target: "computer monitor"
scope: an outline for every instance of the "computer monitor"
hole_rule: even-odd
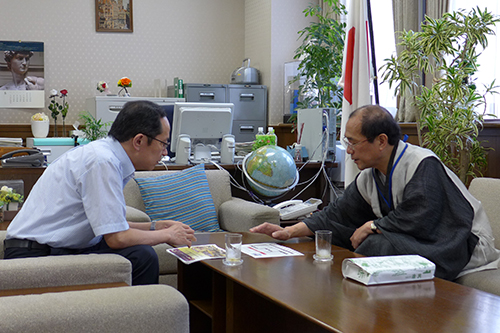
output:
[[[174,106],[173,119],[171,126],[171,141],[170,150],[176,152],[178,137],[182,134],[186,134],[190,136],[192,146],[202,142],[205,145],[214,145],[219,148],[224,134],[232,134],[232,120],[234,107],[234,103],[210,103],[188,102],[176,102]]]

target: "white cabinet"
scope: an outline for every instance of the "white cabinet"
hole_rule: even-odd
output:
[[[94,116],[98,119],[102,119],[104,123],[114,121],[117,115],[123,107],[125,103],[130,101],[145,100],[151,101],[156,103],[160,105],[172,105],[176,102],[182,102],[186,100],[183,98],[165,98],[143,97],[129,97],[107,96],[95,96],[86,100],[86,110],[90,112]]]

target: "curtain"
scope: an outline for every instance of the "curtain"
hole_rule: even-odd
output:
[[[426,15],[430,17],[430,18],[437,19],[442,17],[444,13],[448,12],[449,10],[449,0],[427,0],[426,7]],[[430,88],[433,82],[433,78],[430,74],[425,77],[425,86]]]
[[[441,17],[445,13],[449,11],[449,0],[427,0],[426,5],[426,15],[427,15],[432,18],[437,19]]]
[[[419,31],[421,22],[423,18],[422,12],[425,4],[426,14],[432,18],[440,18],[444,13],[448,11],[449,4],[449,0],[393,0],[393,10],[394,28],[396,36],[396,44],[398,44],[398,40],[401,32],[410,30]],[[412,122],[416,120],[417,110],[413,104],[414,102],[414,96],[407,92],[406,97],[399,99],[398,107],[398,111],[396,115],[396,120],[402,122]],[[426,75],[425,80],[425,85],[428,86],[432,84],[432,77]],[[396,49],[397,55],[401,51],[401,47],[397,45]]]
[[[421,0],[393,0],[393,14],[394,28],[396,40],[396,53],[399,55],[401,51],[401,46],[399,45],[399,39],[401,32],[410,30],[417,31],[419,30],[421,19],[421,15],[419,9]],[[398,106],[398,110],[396,114],[396,120],[400,122],[411,122],[416,121],[416,109],[414,105],[414,97],[410,91],[405,91],[405,97],[399,96]]]

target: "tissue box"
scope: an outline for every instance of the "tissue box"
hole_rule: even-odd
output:
[[[417,255],[401,255],[399,256],[387,256],[373,257],[353,258],[345,259],[342,264],[342,272],[344,277],[352,279],[367,285],[385,284],[392,283],[414,281],[428,280],[434,278],[435,268],[435,264],[427,259]]]

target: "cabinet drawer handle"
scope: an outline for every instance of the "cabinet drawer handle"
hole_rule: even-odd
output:
[[[199,98],[210,98],[214,99],[215,97],[215,93],[211,92],[200,92],[199,96],[201,97]]]
[[[122,106],[110,106],[109,109],[112,112],[120,112],[122,108]]]
[[[254,94],[240,94],[240,100],[246,99],[250,99],[253,100],[254,98]]]
[[[254,130],[254,126],[248,125],[241,125],[240,127],[240,131],[249,131],[253,132]]]

